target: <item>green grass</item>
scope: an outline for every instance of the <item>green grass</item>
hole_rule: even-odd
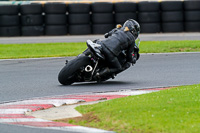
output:
[[[194,40],[190,41],[141,41],[141,43],[140,47],[141,53],[158,53],[175,52],[199,52],[200,50],[200,42],[199,40],[197,41]]]
[[[16,58],[31,58],[48,57],[56,57],[71,56],[75,56],[81,53],[87,47],[85,43],[47,43],[40,43],[36,44],[0,44],[0,57],[1,59]]]
[[[78,120],[69,119],[71,120],[66,121],[73,124],[77,124],[83,126],[88,126],[107,130],[111,130],[115,131],[119,133],[177,133],[199,133],[200,131],[200,84],[198,85],[184,86],[161,91],[152,93],[135,96],[130,96],[122,98],[112,100],[92,105],[80,106],[76,108],[76,109],[83,114],[88,114],[92,116],[90,118],[95,118],[93,121],[87,117],[86,119]]]
[[[79,54],[87,48],[87,47],[85,42],[80,42],[78,43],[50,43],[30,44],[0,44],[0,59],[17,58],[29,58],[48,57],[56,57],[71,56],[75,56]],[[200,51],[200,41],[141,41],[140,48],[140,53],[155,53],[174,52],[195,52]]]

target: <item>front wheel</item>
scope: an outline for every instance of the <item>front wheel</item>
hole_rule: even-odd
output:
[[[80,69],[81,67],[85,67],[87,65],[92,63],[91,59],[89,57],[85,56],[82,56],[78,57],[70,61],[63,67],[58,76],[58,81],[63,85],[69,85],[75,82],[77,77],[76,78],[76,74]]]

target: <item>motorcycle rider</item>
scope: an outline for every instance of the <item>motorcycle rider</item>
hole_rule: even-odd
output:
[[[87,44],[90,50],[91,50],[95,53],[96,53],[99,58],[104,58],[105,56],[105,59],[110,67],[108,69],[108,67],[96,74],[94,77],[99,78],[103,75],[105,74],[112,73],[116,73],[124,70],[130,67],[131,64],[135,64],[137,62],[135,61],[139,59],[139,48],[135,45],[135,41],[138,37],[140,32],[140,26],[137,21],[133,20],[134,19],[129,19],[122,25],[124,26],[118,25],[117,26],[117,27],[109,32],[105,34],[105,39],[96,40],[95,43],[90,40],[87,40]],[[125,50],[126,52],[126,61],[127,61],[122,67],[119,60],[118,58],[117,58],[120,53]],[[87,50],[82,53],[84,54],[88,54],[88,52]],[[132,55],[134,54],[135,56]]]

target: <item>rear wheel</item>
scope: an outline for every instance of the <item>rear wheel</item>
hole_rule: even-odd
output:
[[[77,81],[77,77],[76,76],[79,71],[81,67],[85,67],[87,65],[92,63],[91,59],[89,57],[85,56],[80,56],[82,57],[78,57],[70,61],[66,64],[67,65],[63,67],[58,76],[58,80],[61,84],[65,85],[69,85]]]

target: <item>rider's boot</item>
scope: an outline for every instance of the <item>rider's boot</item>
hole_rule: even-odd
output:
[[[95,74],[94,78],[99,79],[102,77],[100,76],[106,75],[111,73],[110,69],[107,67],[106,68],[99,72]],[[114,78],[114,74],[110,76],[112,76],[112,78]]]
[[[101,52],[102,50],[102,46],[100,44],[94,43],[90,40],[87,40],[87,45],[90,50],[92,50],[93,53],[97,55],[95,56],[97,56],[102,59],[106,59],[105,58]]]
[[[107,75],[106,74],[110,73],[110,70],[107,66],[106,68],[102,70],[99,72],[98,72],[94,75],[94,79],[101,79],[102,74],[103,75]]]

